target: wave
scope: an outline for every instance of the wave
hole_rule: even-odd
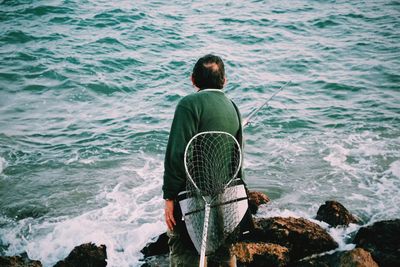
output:
[[[40,36],[36,36],[28,32],[23,31],[19,30],[14,30],[8,32],[1,37],[0,38],[0,42],[4,43],[5,44],[24,44],[29,42],[38,41],[52,41],[61,40],[67,37],[66,35],[59,33],[52,33],[45,35]],[[20,55],[24,56],[27,55],[23,52],[21,52]],[[21,58],[22,60],[25,58]]]
[[[20,13],[25,14],[30,14],[36,16],[42,16],[50,14],[67,14],[74,13],[74,10],[70,8],[61,6],[53,6],[47,5],[49,6],[43,5],[39,6],[33,7],[29,7],[25,9]]]
[[[336,91],[344,91],[357,92],[363,89],[362,88],[362,87],[350,85],[349,84],[330,82],[332,83],[326,83],[323,87],[324,89]]]
[[[37,40],[38,38],[30,34],[20,30],[11,30],[13,31],[9,31],[1,36],[0,38],[0,42],[4,44],[21,44]]]
[[[325,18],[319,18],[309,22],[313,24],[312,25],[320,29],[322,29],[326,28],[340,25],[339,21],[338,21],[340,17],[329,16],[331,17],[327,19]]]

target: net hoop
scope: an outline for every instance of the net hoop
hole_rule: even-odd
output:
[[[187,154],[192,142],[197,139],[197,137],[202,135],[209,134],[218,134],[230,136],[234,141],[236,144],[239,151],[239,162],[238,166],[239,166],[233,176],[232,175],[230,182],[224,187],[228,187],[231,182],[236,178],[241,168],[242,164],[242,152],[241,147],[239,143],[233,135],[229,133],[221,131],[204,131],[206,132],[201,132],[192,137],[186,146],[184,154],[184,163],[185,171],[187,176],[198,191],[198,192],[202,192],[201,191],[196,184],[193,179],[188,168],[187,159]]]

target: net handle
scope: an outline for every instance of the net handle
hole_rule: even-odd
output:
[[[241,148],[239,143],[233,135],[229,133],[221,131],[204,131],[206,132],[201,132],[192,137],[188,143],[185,149],[184,156],[184,165],[187,177],[189,178],[191,182],[199,193],[205,202],[207,203],[206,197],[201,194],[201,191],[196,184],[191,176],[187,166],[187,162],[186,158],[188,150],[191,144],[198,136],[206,134],[220,134],[230,136],[235,142],[238,148],[240,157],[238,167],[235,173],[230,180],[225,186],[226,189],[236,177],[241,167],[242,163],[242,153]]]
[[[205,207],[205,215],[203,229],[202,240],[201,245],[201,249],[200,258],[199,267],[205,267],[205,256],[207,244],[208,230],[208,225],[210,213],[210,204],[207,203]]]

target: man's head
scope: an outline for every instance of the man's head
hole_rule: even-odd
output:
[[[224,64],[221,58],[212,54],[208,54],[199,59],[195,65],[193,69],[192,77],[192,81],[195,86],[200,89],[205,89],[209,88],[222,89],[226,81],[225,77],[225,73]]]

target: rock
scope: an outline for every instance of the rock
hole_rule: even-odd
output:
[[[152,256],[165,254],[169,252],[168,240],[169,238],[166,233],[164,233],[160,235],[155,239],[154,237],[154,242],[149,242],[141,251],[141,253],[143,253],[145,258]]]
[[[258,210],[258,207],[263,204],[267,204],[270,200],[268,196],[265,194],[261,192],[248,192],[249,198],[249,208],[252,214],[256,214]]]
[[[314,257],[310,259],[302,260],[293,264],[292,266],[301,267],[379,267],[377,263],[373,260],[370,253],[360,248],[357,248],[350,251],[340,251],[330,255],[325,255],[317,257]]]
[[[167,253],[169,252],[169,248],[168,243],[169,238],[167,235],[167,233],[163,233],[157,237],[153,238],[152,241],[147,244],[141,251],[142,254],[143,252],[144,257],[145,258],[140,261],[145,262],[140,266],[143,267],[168,267],[169,265],[169,256]]]
[[[169,267],[170,262],[169,261],[169,256],[168,254],[164,254],[164,255],[151,256],[146,258],[140,261],[145,262],[140,266],[143,267]]]
[[[370,226],[360,228],[353,241],[356,245],[356,246],[364,249],[370,252],[373,258],[381,267],[390,266],[400,266],[400,219],[396,219],[394,220],[389,220],[377,222]]]
[[[237,243],[232,247],[231,251],[236,257],[238,262],[247,266],[275,266],[277,267],[286,266],[289,261],[289,250],[285,247],[276,244],[266,243],[250,243],[240,242],[242,243]]]
[[[326,257],[314,257],[311,259],[303,260],[290,264],[289,267],[332,267],[334,266],[329,263],[331,261],[330,259],[326,259]],[[335,258],[336,260],[336,257]]]
[[[321,205],[319,209],[318,210],[316,218],[318,220],[323,221],[334,227],[338,226],[339,225],[343,225],[347,226],[351,223],[358,223],[358,219],[351,214],[343,205],[336,201],[326,201],[325,204]]]
[[[32,260],[28,258],[26,254],[24,254],[20,256],[0,256],[0,266],[3,267],[42,267],[42,265],[40,261]]]
[[[258,242],[275,243],[287,247],[290,251],[290,258],[296,260],[310,255],[327,251],[337,248],[338,244],[333,239],[323,228],[316,224],[303,218],[296,218],[290,217],[286,218],[278,217],[274,217],[270,218],[264,218],[255,220],[255,229],[251,235],[249,241]]]
[[[76,266],[83,267],[103,267],[107,265],[106,258],[107,260],[106,246],[104,245],[97,246],[92,243],[87,243],[75,247],[65,259],[56,263],[55,267],[78,267]]]
[[[373,259],[370,253],[360,248],[357,248],[350,251],[348,251],[342,254],[339,261],[338,267],[379,267],[378,265]]]
[[[158,238],[153,238],[154,242],[150,242],[139,252],[142,252],[145,258],[152,256],[165,254],[169,252],[168,242],[169,236],[168,238],[167,233],[162,233],[162,234],[157,237]]]

